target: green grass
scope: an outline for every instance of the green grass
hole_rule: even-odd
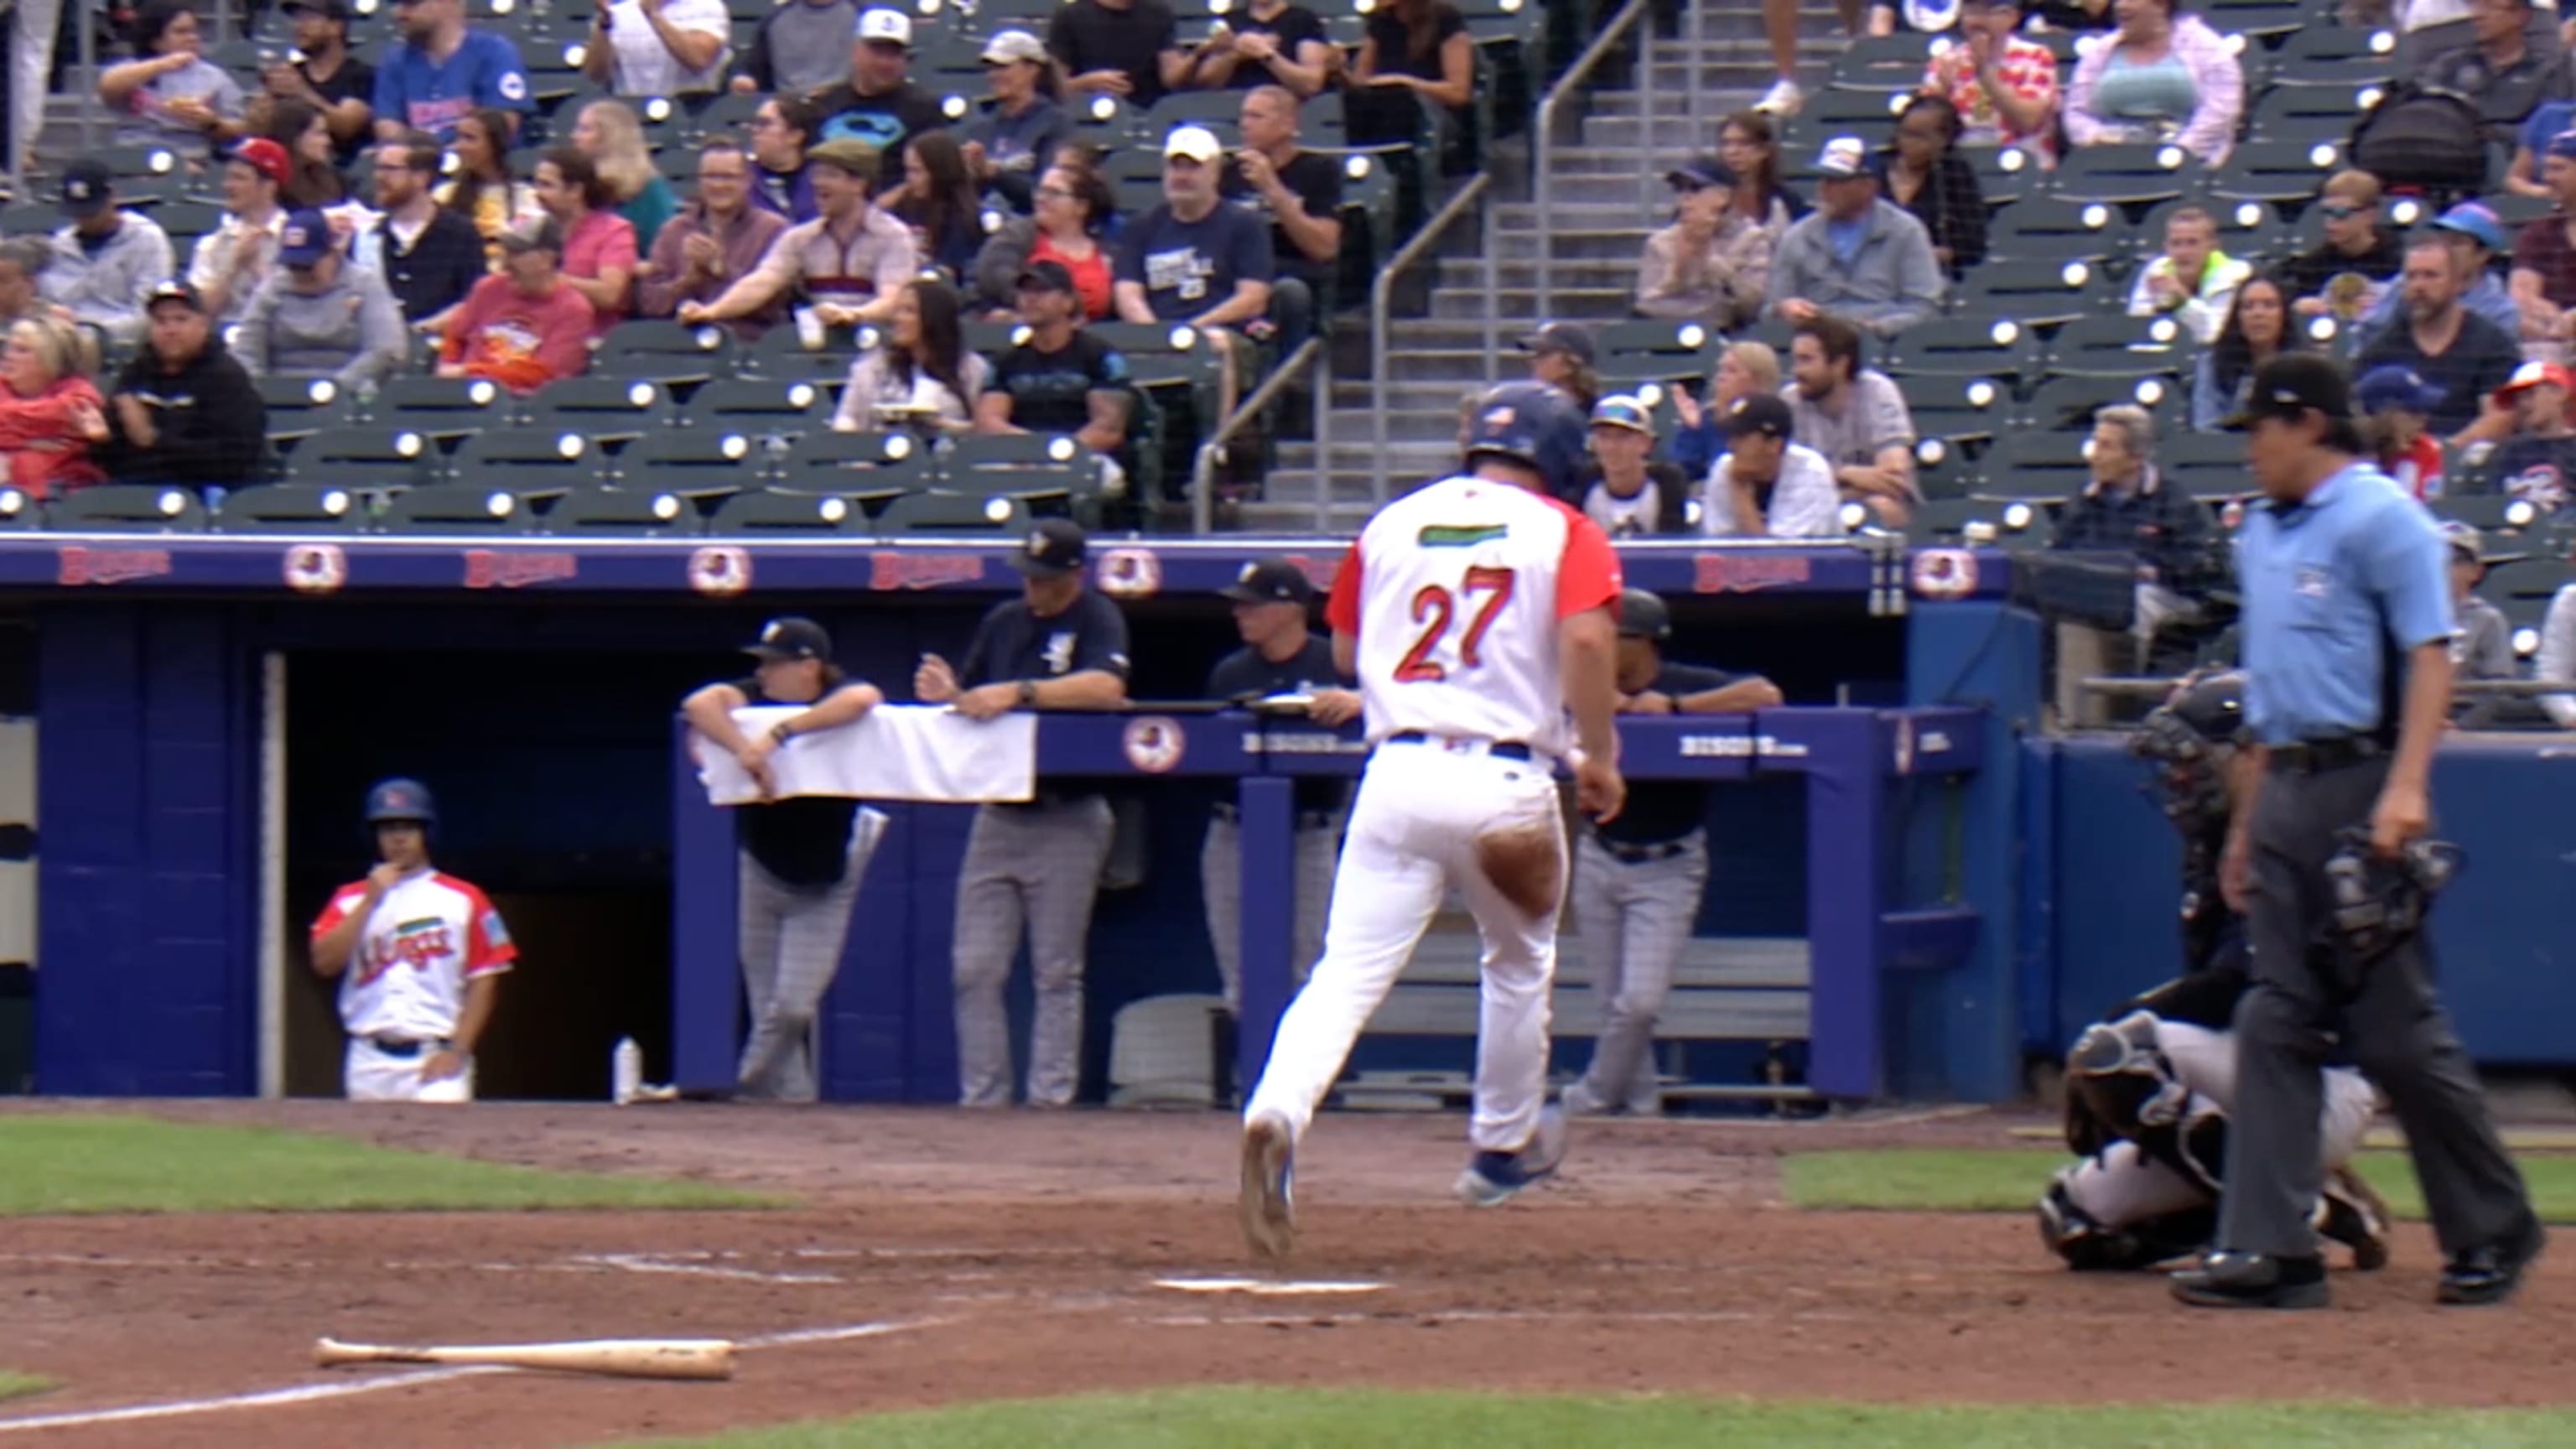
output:
[[[52,1381],[36,1376],[0,1369],[0,1402],[40,1392],[53,1387]]]
[[[1757,1402],[1677,1397],[1553,1397],[1348,1390],[1208,1389],[987,1404],[731,1433],[702,1439],[652,1441],[660,1449],[1033,1449],[1108,1445],[1131,1449],[1431,1449],[1450,1444],[1483,1449],[1736,1449],[1771,1445],[1811,1449],[1920,1449],[1971,1444],[1979,1449],[2200,1449],[2219,1444],[2261,1445],[2265,1449],[2501,1449],[2576,1443],[2576,1412],[2387,1409],[2311,1403],[2195,1406],[1923,1407]]]
[[[2036,1201],[2050,1173],[2068,1159],[2064,1154],[2024,1150],[1895,1149],[1788,1154],[1781,1163],[1784,1193],[1799,1208],[1976,1212],[2025,1210]],[[2523,1155],[2518,1159],[2543,1219],[2555,1223],[2576,1222],[2576,1157]],[[2399,1217],[2420,1220],[2424,1215],[2422,1197],[2404,1153],[2366,1151],[2354,1161]]]
[[[0,1118],[0,1215],[126,1212],[746,1208],[778,1205],[779,1200],[722,1187],[664,1179],[550,1171],[376,1147],[345,1139],[247,1127],[181,1124],[129,1116],[65,1115]]]

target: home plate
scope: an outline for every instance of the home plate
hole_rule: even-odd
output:
[[[1243,1293],[1262,1296],[1346,1295],[1378,1291],[1386,1285],[1375,1282],[1353,1281],[1289,1281],[1231,1277],[1227,1278],[1170,1278],[1153,1280],[1155,1286],[1170,1290],[1199,1293]]]

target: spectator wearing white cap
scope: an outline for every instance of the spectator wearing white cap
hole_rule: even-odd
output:
[[[2570,427],[2569,400],[2576,387],[2567,368],[2557,363],[2524,362],[2511,381],[2491,398],[2492,410],[2509,415],[2511,431],[2484,461],[2492,491],[2529,503],[2545,515],[2563,509],[2576,494],[2576,427]]]
[[[1113,293],[1118,318],[1135,323],[1185,322],[1207,334],[1225,362],[1220,375],[1219,416],[1231,416],[1241,377],[1239,332],[1263,320],[1270,305],[1277,264],[1268,227],[1248,209],[1223,204],[1219,194],[1219,168],[1225,153],[1216,135],[1201,126],[1184,126],[1173,129],[1164,144],[1164,202],[1128,227],[1115,264]]]
[[[880,6],[861,11],[851,46],[848,79],[812,97],[822,121],[816,144],[848,138],[872,146],[880,153],[879,176],[892,180],[904,176],[904,155],[911,136],[946,127],[949,121],[938,99],[909,79],[908,70],[914,35],[912,20],[901,10]]]
[[[731,20],[723,0],[603,0],[594,11],[582,69],[590,81],[607,85],[615,95],[637,98],[711,94],[724,84]]]
[[[1179,43],[1177,19],[1165,0],[1072,0],[1056,9],[1049,23],[1045,45],[1067,71],[1066,89],[1080,95],[1111,95],[1140,110],[1148,108],[1168,93],[1188,86],[1194,57]]]
[[[1676,196],[1675,223],[1648,236],[1641,261],[1634,305],[1640,316],[1699,320],[1718,332],[1732,332],[1759,316],[1769,283],[1772,264],[1772,236],[1758,221],[1735,214],[1732,204],[1737,177],[1722,159],[1712,156],[1688,162],[1666,174]]]
[[[1928,234],[1918,219],[1879,195],[1879,184],[1861,139],[1841,136],[1828,142],[1819,158],[1818,210],[1791,226],[1775,257],[1770,289],[1773,313],[1795,324],[1822,315],[1837,315],[1880,337],[1890,337],[1936,313],[1946,286]]]
[[[1591,458],[1576,478],[1571,502],[1613,539],[1692,533],[1687,506],[1692,485],[1686,475],[1672,463],[1652,460],[1656,433],[1649,408],[1635,395],[1619,394],[1603,398],[1592,410],[1590,421]]]
[[[991,96],[959,132],[968,169],[979,185],[999,194],[1023,214],[1031,208],[1036,180],[1057,149],[1073,136],[1073,122],[1053,98],[1061,83],[1051,57],[1035,35],[1022,29],[1005,29],[990,35],[981,52]]]
[[[735,93],[764,93],[803,98],[844,82],[849,76],[843,47],[857,30],[863,0],[784,0],[762,17],[729,85]]]

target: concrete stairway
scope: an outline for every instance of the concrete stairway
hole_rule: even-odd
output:
[[[1599,323],[1627,317],[1642,240],[1669,213],[1668,194],[1658,180],[1639,206],[1640,171],[1655,175],[1689,155],[1714,152],[1717,119],[1756,100],[1773,77],[1756,7],[1727,5],[1709,13],[1705,47],[1695,51],[1687,33],[1653,37],[1648,58],[1657,101],[1650,138],[1642,113],[1634,57],[1614,55],[1596,69],[1590,96],[1563,107],[1552,161],[1554,316]],[[1494,374],[1506,380],[1525,374],[1513,342],[1537,322],[1535,209],[1530,146],[1525,137],[1505,144],[1493,158],[1497,179],[1480,218],[1464,218],[1420,270],[1428,273],[1420,287],[1399,286],[1390,346],[1386,473],[1390,494],[1448,471],[1454,462],[1460,397],[1485,383],[1484,318],[1492,311],[1503,351]],[[1330,459],[1306,441],[1282,442],[1261,502],[1243,507],[1242,527],[1265,532],[1305,532],[1313,527],[1316,489],[1325,487],[1334,531],[1353,531],[1372,511],[1379,458],[1370,427],[1373,398],[1365,312],[1344,315],[1336,360]],[[1846,42],[1829,8],[1802,17],[1801,75],[1813,89]],[[1482,247],[1495,246],[1495,291],[1485,291]],[[1698,128],[1685,123],[1689,86],[1702,90]]]

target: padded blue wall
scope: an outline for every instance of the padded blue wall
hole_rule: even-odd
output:
[[[37,784],[44,834],[39,959],[47,963],[36,998],[38,1088],[46,1093],[84,1095],[204,1095],[245,1093],[255,1088],[256,679],[226,611],[109,605],[48,607],[40,618],[38,695],[44,712]]]

